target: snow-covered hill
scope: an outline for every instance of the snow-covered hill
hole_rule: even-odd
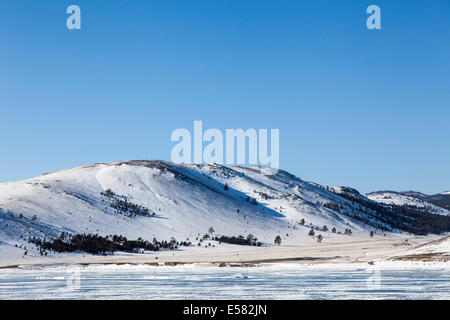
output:
[[[272,242],[276,235],[292,233],[303,239],[310,228],[298,226],[298,222],[304,219],[307,226],[336,228],[342,232],[347,228],[352,228],[354,232],[365,232],[364,228],[345,216],[318,205],[318,201],[336,200],[341,201],[338,197],[320,188],[307,183],[284,172],[268,168],[227,167],[218,165],[180,165],[159,161],[131,161],[74,168],[23,181],[0,184],[0,239],[4,242],[15,242],[21,235],[24,239],[34,235],[58,236],[62,231],[77,233],[121,234],[131,238],[157,239],[168,239],[172,237],[182,240],[205,234],[211,226],[220,235],[244,235],[253,234],[261,240]],[[117,199],[141,206],[155,216],[137,216],[132,217],[111,207],[112,201]],[[108,189],[113,193],[113,199],[104,194]]]
[[[70,169],[44,175],[28,180],[0,184],[0,245],[12,247],[17,244],[25,244],[29,237],[57,237],[63,232],[108,235],[122,235],[132,239],[142,238],[148,240],[168,240],[173,237],[180,241],[193,240],[200,235],[204,235],[211,226],[218,235],[234,236],[251,234],[266,243],[273,243],[275,236],[280,235],[285,243],[305,244],[317,241],[307,234],[312,227],[326,240],[345,241],[345,229],[351,229],[352,233],[367,236],[373,229],[376,238],[388,231],[398,231],[399,226],[409,227],[418,219],[394,212],[387,206],[381,205],[369,199],[350,188],[331,188],[304,181],[284,171],[263,167],[229,167],[218,165],[179,165],[162,161],[129,161],[125,162],[98,164]]]
[[[450,215],[450,211],[435,205],[425,200],[426,195],[420,193],[414,192],[404,192],[382,191],[378,191],[380,192],[375,192],[365,195],[370,199],[377,202],[389,205],[404,206],[408,206],[426,209],[428,211],[432,213],[443,215]]]

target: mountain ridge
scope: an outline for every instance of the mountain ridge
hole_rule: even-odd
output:
[[[389,195],[387,194],[405,196],[414,198],[425,202],[435,206],[439,207],[448,211],[450,210],[450,192],[444,192],[436,194],[430,195],[419,192],[413,191],[402,191],[400,192],[396,191],[384,190],[382,191],[376,191],[366,194],[366,196],[375,198],[377,194],[378,195]]]
[[[429,212],[425,210],[391,206],[371,200],[354,189],[347,187],[328,187],[304,181],[286,171],[265,167],[230,167],[214,164],[176,164],[159,160],[135,160],[106,163],[100,163],[48,173],[31,179],[0,184],[0,242],[6,246],[25,245],[30,237],[54,238],[63,233],[79,234],[122,235],[130,238],[159,239],[193,240],[208,232],[208,228],[213,228],[217,234],[226,236],[253,235],[266,244],[273,243],[274,237],[279,236],[287,243],[310,243],[318,241],[308,233],[312,229],[326,241],[344,241],[350,233],[368,236],[371,231],[377,237],[389,233],[411,232],[419,234],[450,232],[450,217]]]

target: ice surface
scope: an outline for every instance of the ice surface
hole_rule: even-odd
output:
[[[440,264],[424,266],[417,264],[391,263],[372,266],[365,265],[314,265],[280,264],[248,268],[240,267],[217,267],[197,265],[191,265],[171,267],[160,267],[121,265],[79,267],[79,266],[43,268],[11,269],[0,270],[0,299],[450,299],[450,267]]]

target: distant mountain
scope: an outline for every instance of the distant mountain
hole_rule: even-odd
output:
[[[427,201],[443,208],[450,210],[450,192],[444,192],[444,193],[428,196],[424,199]]]
[[[230,167],[219,165],[179,165],[163,161],[128,161],[92,165],[55,172],[27,180],[0,184],[0,244],[10,246],[27,242],[28,237],[57,238],[62,232],[76,234],[122,235],[134,239],[141,237],[147,240],[168,240],[173,237],[178,240],[195,239],[213,229],[215,234],[247,237],[250,233],[265,243],[273,243],[274,238],[279,235],[286,241],[305,243],[315,241],[308,233],[311,228],[326,237],[343,237],[349,229],[354,234],[368,235],[372,229],[377,237],[386,232],[412,232],[416,234],[450,232],[450,216],[437,215],[434,207],[424,206],[414,208],[375,201],[348,187],[327,187],[304,181],[285,171],[264,167]]]
[[[411,206],[415,206],[423,208],[428,208],[432,212],[437,214],[450,215],[450,192],[444,192],[439,194],[431,195],[427,195],[419,192],[411,191],[402,192],[388,191],[378,191],[367,194],[367,197],[375,201],[386,204],[407,205]]]

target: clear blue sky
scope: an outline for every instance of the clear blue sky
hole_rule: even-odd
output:
[[[170,159],[171,148],[170,133],[177,128],[192,128],[194,120],[202,120],[205,128],[280,128],[280,167],[305,179],[328,185],[349,185],[363,192],[382,189],[411,190],[433,193],[450,190],[450,0],[416,1],[279,1],[213,0],[206,1],[0,0],[0,181],[19,180],[46,172],[90,163],[132,159]],[[71,4],[80,5],[82,12],[82,31],[69,31],[66,27],[66,7]],[[382,9],[382,30],[372,32],[366,28],[366,7],[377,3]]]

